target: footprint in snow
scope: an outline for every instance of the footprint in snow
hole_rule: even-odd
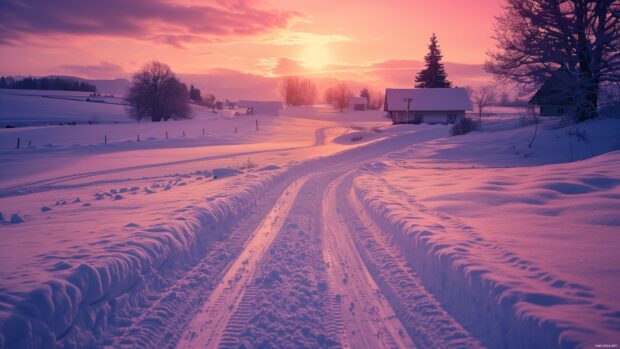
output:
[[[41,212],[48,212],[53,210],[53,209],[47,206],[44,206],[40,208]]]
[[[135,223],[129,223],[124,226],[128,228],[133,228],[140,227],[140,225]]]
[[[75,203],[80,203],[81,201],[79,197],[78,197],[72,202]]]
[[[113,200],[115,200],[115,201],[123,199],[123,196],[119,194],[118,194],[114,196]]]
[[[144,193],[148,195],[151,194],[152,194],[156,192],[152,190],[145,187],[144,189]]]

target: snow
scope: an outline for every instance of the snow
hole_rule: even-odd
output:
[[[543,347],[564,346],[592,347],[595,343],[616,342],[620,336],[617,331],[619,302],[616,291],[620,285],[620,267],[616,252],[619,244],[620,180],[617,175],[620,164],[620,151],[610,152],[620,131],[618,120],[598,120],[555,130],[551,121],[541,126],[540,134],[531,149],[526,146],[532,133],[532,127],[433,140],[424,147],[414,147],[395,153],[359,172],[354,185],[357,200],[379,223],[387,239],[394,239],[413,268],[420,273],[428,287],[465,326],[488,346]],[[589,136],[586,140],[577,140],[574,135],[576,127]]]
[[[615,252],[619,243],[620,179],[619,120],[601,119],[561,128],[556,120],[546,119],[538,126],[532,148],[528,147],[536,126],[519,120],[519,111],[497,109],[483,121],[482,131],[452,138],[446,125],[394,125],[379,111],[339,112],[328,106],[286,108],[277,115],[224,117],[195,106],[192,120],[158,123],[128,121],[124,110],[106,111],[113,104],[84,102],[80,93],[48,92],[67,99],[40,97],[41,90],[26,96],[0,93],[0,113],[11,112],[18,128],[0,129],[0,347],[215,347],[262,346],[281,347],[591,347],[597,343],[618,343],[620,264]],[[100,124],[87,124],[93,112],[101,112]],[[59,120],[75,121],[77,126],[57,125]],[[42,118],[32,110],[48,110]],[[17,137],[25,146],[15,148]]]

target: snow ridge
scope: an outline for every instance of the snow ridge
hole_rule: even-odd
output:
[[[462,222],[445,214],[430,211],[408,194],[392,186],[385,180],[373,173],[373,169],[382,164],[374,164],[358,172],[353,181],[353,191],[355,200],[380,227],[380,231],[392,245],[397,246],[407,260],[408,266],[420,276],[426,287],[463,326],[486,346],[496,348],[569,348],[585,346],[579,338],[586,334],[591,338],[613,338],[613,327],[617,325],[618,319],[608,307],[591,302],[592,296],[588,287],[562,280],[491,241],[487,241]],[[607,328],[595,329],[581,327],[568,316],[562,322],[543,317],[536,311],[560,305],[579,306],[584,313],[595,313],[608,320]],[[517,275],[527,276],[528,282],[534,282],[538,285],[531,292],[524,292],[513,287],[520,281]],[[501,262],[505,270],[494,270],[481,260],[487,256]]]
[[[124,338],[135,319],[160,324],[153,327],[160,331],[172,312],[179,310],[168,306],[166,311],[152,312],[140,318],[140,309],[149,308],[155,300],[160,301],[158,294],[211,252],[209,261],[223,259],[222,269],[230,257],[225,252],[213,253],[214,243],[225,238],[232,223],[247,212],[267,189],[277,174],[269,170],[260,175],[250,174],[236,177],[237,187],[228,195],[206,202],[204,207],[190,207],[171,222],[156,224],[135,234],[131,241],[114,243],[105,248],[106,252],[103,257],[89,259],[70,273],[39,286],[12,306],[14,299],[2,299],[0,310],[0,347],[80,347],[112,344],[112,338],[120,336]],[[114,344],[121,345],[146,343],[132,340]],[[176,295],[173,289],[163,295],[173,299]],[[209,268],[198,268],[202,274],[208,275]],[[142,333],[141,338],[151,337],[153,333]],[[194,286],[205,278],[196,277]]]

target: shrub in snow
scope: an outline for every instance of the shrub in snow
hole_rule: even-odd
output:
[[[463,118],[455,123],[452,127],[450,131],[451,135],[454,136],[460,135],[464,135],[473,131],[479,130],[481,125],[479,121],[475,121],[470,118]]]
[[[15,213],[11,215],[10,222],[12,224],[18,224],[24,222],[23,218],[16,213]]]

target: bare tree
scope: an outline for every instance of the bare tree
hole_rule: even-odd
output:
[[[597,117],[597,112],[600,84],[606,82],[620,81],[620,4],[619,0],[506,0],[505,13],[497,19],[494,37],[497,43],[497,50],[489,53],[490,59],[486,64],[486,69],[501,79],[511,80],[523,85],[532,87],[539,86],[558,71],[565,72],[562,84],[566,93],[571,95],[576,104],[574,115],[577,121]]]
[[[152,121],[157,122],[164,120],[189,118],[190,114],[189,97],[189,92],[186,85],[181,83],[167,65],[157,61],[153,61],[144,65],[132,78],[132,82],[125,100],[129,105],[128,110],[131,117],[139,121],[146,118],[151,118]]]
[[[338,109],[342,112],[344,108],[348,107],[348,98],[352,95],[347,86],[344,82],[340,82],[335,86],[327,89],[325,93],[325,102],[332,105]]]
[[[485,85],[477,88],[470,96],[474,103],[478,108],[480,118],[482,117],[483,109],[491,103],[495,101],[495,87],[490,85]]]
[[[374,110],[380,110],[383,106],[385,98],[384,92],[380,91],[370,91],[370,96],[369,109]]]
[[[316,86],[312,80],[308,79],[302,79],[296,76],[288,76],[283,78],[278,87],[278,93],[284,100],[285,104],[290,106],[311,105],[315,103],[317,98],[317,91]]]

